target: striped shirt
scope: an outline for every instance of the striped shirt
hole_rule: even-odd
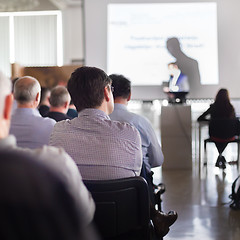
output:
[[[50,145],[61,147],[74,159],[80,170],[83,179],[96,180],[113,179],[129,177],[139,175],[141,170],[142,162],[141,139],[137,129],[129,124],[112,121],[110,119],[103,111],[96,109],[84,109],[79,114],[77,118],[56,123],[50,138]]]

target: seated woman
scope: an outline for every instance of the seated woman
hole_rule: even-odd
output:
[[[198,117],[197,121],[210,121],[209,126],[209,130],[210,140],[215,142],[217,148],[219,153],[219,156],[215,165],[220,168],[225,169],[226,165],[225,166],[226,161],[222,153],[227,145],[228,142],[235,139],[234,135],[238,135],[238,131],[239,125],[237,121],[235,121],[236,117],[234,108],[230,102],[228,91],[227,89],[220,89],[217,94],[214,103],[210,105],[210,106],[202,115]],[[206,144],[207,139],[204,143]]]
[[[210,105],[210,106],[203,114],[198,117],[197,121],[206,121],[212,119],[233,119],[236,117],[234,108],[230,102],[228,90],[226,89],[220,89],[216,95],[214,103]],[[206,117],[210,115],[210,119]]]

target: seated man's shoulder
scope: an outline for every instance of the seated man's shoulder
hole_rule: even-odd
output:
[[[138,131],[135,126],[127,122],[122,122],[111,120],[111,128],[119,132],[119,133],[126,134],[130,135],[135,136],[139,134]]]
[[[51,125],[55,125],[56,121],[54,119],[47,117],[41,117],[43,116],[39,117],[39,120],[43,123]]]
[[[137,127],[138,126],[142,126],[142,125],[146,126],[151,125],[150,121],[144,116],[134,113],[131,112],[131,118],[129,122],[133,124],[133,125]]]
[[[26,154],[30,156],[37,161],[39,161],[43,162],[47,165],[52,165],[61,166],[61,168],[64,168],[64,165],[69,164],[67,163],[73,161],[70,157],[65,151],[64,149],[55,147],[49,146],[44,145],[43,147],[35,149],[24,148],[16,146],[12,146],[7,149],[9,151],[17,153],[21,153]]]
[[[135,114],[137,122],[138,121],[150,123],[149,119],[146,117],[142,115],[136,114]]]
[[[65,156],[63,157],[68,156],[64,149],[63,148],[59,148],[51,146],[44,145],[42,148],[40,148],[33,150],[35,153],[41,156],[50,156],[48,157],[54,156],[59,156],[57,157]]]
[[[134,113],[130,111],[121,111],[123,112],[119,115],[113,117],[113,119],[114,119],[120,122],[126,122],[136,127],[137,128],[142,125],[150,124],[149,120],[145,117],[141,115]],[[111,115],[110,116],[111,118]]]
[[[79,172],[77,167],[74,161],[66,152],[63,148],[59,148],[57,147],[44,145],[43,147],[33,150],[32,149],[32,154],[36,155],[41,161],[50,167],[54,170],[65,175],[69,174],[70,173],[74,175],[79,175]]]
[[[59,121],[55,123],[54,128],[53,132],[54,131],[59,130],[63,131],[61,130],[67,129],[73,127],[74,124],[69,123],[71,122],[71,119],[67,119],[65,120]]]
[[[59,148],[51,146],[44,145],[43,147],[34,149],[25,148],[17,147],[9,148],[9,150],[16,152],[29,154],[30,155],[39,157],[37,158],[43,160],[48,160],[57,161],[60,163],[64,161],[68,161],[71,160],[71,157],[67,154],[63,148]]]

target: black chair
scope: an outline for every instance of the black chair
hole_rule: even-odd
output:
[[[209,123],[209,134],[210,138],[204,140],[204,149],[206,152],[206,147],[207,143],[211,142],[215,143],[216,146],[219,154],[218,158],[216,162],[216,166],[222,168],[226,168],[226,161],[224,157],[222,154],[226,147],[229,143],[237,143],[238,148],[237,159],[238,160],[234,162],[237,164],[237,168],[239,165],[240,142],[239,135],[239,120],[237,119],[212,119]]]
[[[32,156],[20,153],[5,151],[0,150],[0,240],[57,240],[77,240],[82,239],[83,224],[80,218],[79,210],[67,187],[60,177],[51,171]]]
[[[103,239],[120,240],[146,240],[151,239],[152,227],[150,223],[149,198],[148,186],[146,181],[141,177],[133,177],[129,178],[112,180],[103,180],[99,181],[87,180],[84,181],[89,191],[91,192],[96,204],[96,211],[94,219],[95,224]]]

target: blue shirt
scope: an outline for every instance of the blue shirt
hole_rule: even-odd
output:
[[[17,108],[13,114],[12,117],[11,121],[10,134],[14,135],[16,137],[17,141],[17,145],[20,147],[29,148],[33,149],[41,147],[44,145],[47,145],[49,141],[50,135],[55,124],[55,120],[48,118],[44,118],[42,117],[37,109],[25,108]]]
[[[129,123],[135,127],[136,127],[140,134],[142,143],[142,150],[143,160],[145,164],[148,171],[153,167],[161,166],[163,163],[164,159],[160,144],[159,143],[154,130],[152,127],[150,122],[145,118],[144,117],[128,111],[126,106],[122,104],[119,104],[115,103],[114,105],[114,109],[113,113],[108,116],[113,120],[116,120],[121,122],[125,122]]]
[[[169,84],[170,93],[171,92],[189,92],[189,88],[188,77],[184,74],[181,72],[179,76],[178,76],[176,80],[174,77],[170,77]],[[178,87],[177,91],[176,89],[175,91],[174,87]]]

